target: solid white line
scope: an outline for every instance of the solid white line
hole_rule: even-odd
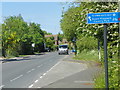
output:
[[[0,89],[4,87],[6,85],[2,85],[1,84]]]
[[[28,87],[28,88],[32,88],[33,86],[33,84]]]
[[[11,82],[17,79],[18,79],[24,75],[19,75],[19,76],[9,81],[11,81]]]
[[[39,81],[37,80],[34,82],[37,83]]]

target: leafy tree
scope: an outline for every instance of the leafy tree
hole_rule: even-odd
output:
[[[64,37],[64,35],[59,33],[58,34],[58,40],[62,42],[62,41]]]
[[[44,32],[41,30],[40,25],[41,24],[30,23],[29,28],[29,34],[31,39],[31,43],[34,43],[35,45],[35,50],[36,52],[40,52],[44,50]]]
[[[33,54],[32,42],[33,43],[35,43],[35,51],[39,51],[40,52],[42,51],[44,46],[43,47],[44,41],[44,33],[40,28],[40,24],[31,23],[28,25],[23,19],[21,15],[17,16],[12,16],[8,17],[5,19],[3,24],[2,25],[2,52],[3,56],[9,56],[14,55],[12,56],[17,56],[21,54]]]
[[[29,32],[28,31],[27,23],[25,22],[24,21],[21,17],[22,16],[11,16],[7,18],[6,18],[4,22],[4,24],[2,24],[2,43],[3,51],[5,51],[7,56],[11,55],[15,55],[15,56],[19,54],[19,52],[18,54],[19,49],[18,47],[20,46],[20,42],[24,41],[26,37],[25,33]]]

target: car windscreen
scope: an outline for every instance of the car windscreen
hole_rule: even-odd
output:
[[[66,45],[60,45],[59,48],[68,48],[68,46]]]

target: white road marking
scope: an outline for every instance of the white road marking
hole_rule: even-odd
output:
[[[44,73],[43,76],[47,74],[45,73]]]
[[[37,66],[38,68],[44,65],[39,65],[41,66]]]
[[[43,76],[40,76],[41,79]]]
[[[16,80],[17,79],[18,79],[24,75],[19,75],[19,76],[9,81],[11,81],[11,82]]]
[[[6,85],[2,85],[1,84],[0,89],[4,87]]]
[[[40,78],[44,78],[42,77],[44,76],[56,66],[61,62],[59,60],[59,62],[52,67],[52,68],[47,71],[46,70],[46,74],[45,72],[41,77],[40,75]],[[63,57],[66,58],[68,56]]]
[[[32,71],[34,70],[36,69],[32,69]]]
[[[40,75],[40,78],[44,78],[42,77],[44,76],[56,66],[61,62],[59,60],[59,62],[52,67],[52,68],[47,71],[46,70],[46,74],[45,72],[41,77]],[[33,84],[28,87],[30,88],[34,87],[33,86]],[[37,80],[33,83],[37,83],[39,81]],[[66,58],[67,57],[69,56],[65,56],[62,60]],[[41,67],[42,65],[38,66],[36,67]],[[40,88],[42,87],[38,87],[36,88]],[[32,70],[34,70],[33,68]]]
[[[37,80],[34,82],[37,83],[39,81]]]
[[[33,84],[28,87],[28,88],[32,88],[33,86]]]
[[[30,71],[26,72],[28,73],[32,72]]]
[[[55,66],[56,66],[61,62],[59,62],[52,67],[52,68],[47,71],[47,73],[52,70]]]
[[[35,70],[36,69],[32,69],[27,72],[28,73],[29,73]]]

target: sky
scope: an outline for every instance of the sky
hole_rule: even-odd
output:
[[[62,33],[61,29],[60,28],[60,21],[62,13],[62,4],[59,2],[2,2],[2,14],[3,20],[5,17],[12,16],[19,16],[17,15],[21,14],[24,20],[25,21],[29,23],[30,22],[34,22],[40,24],[41,29],[53,34],[58,34],[59,32]]]

